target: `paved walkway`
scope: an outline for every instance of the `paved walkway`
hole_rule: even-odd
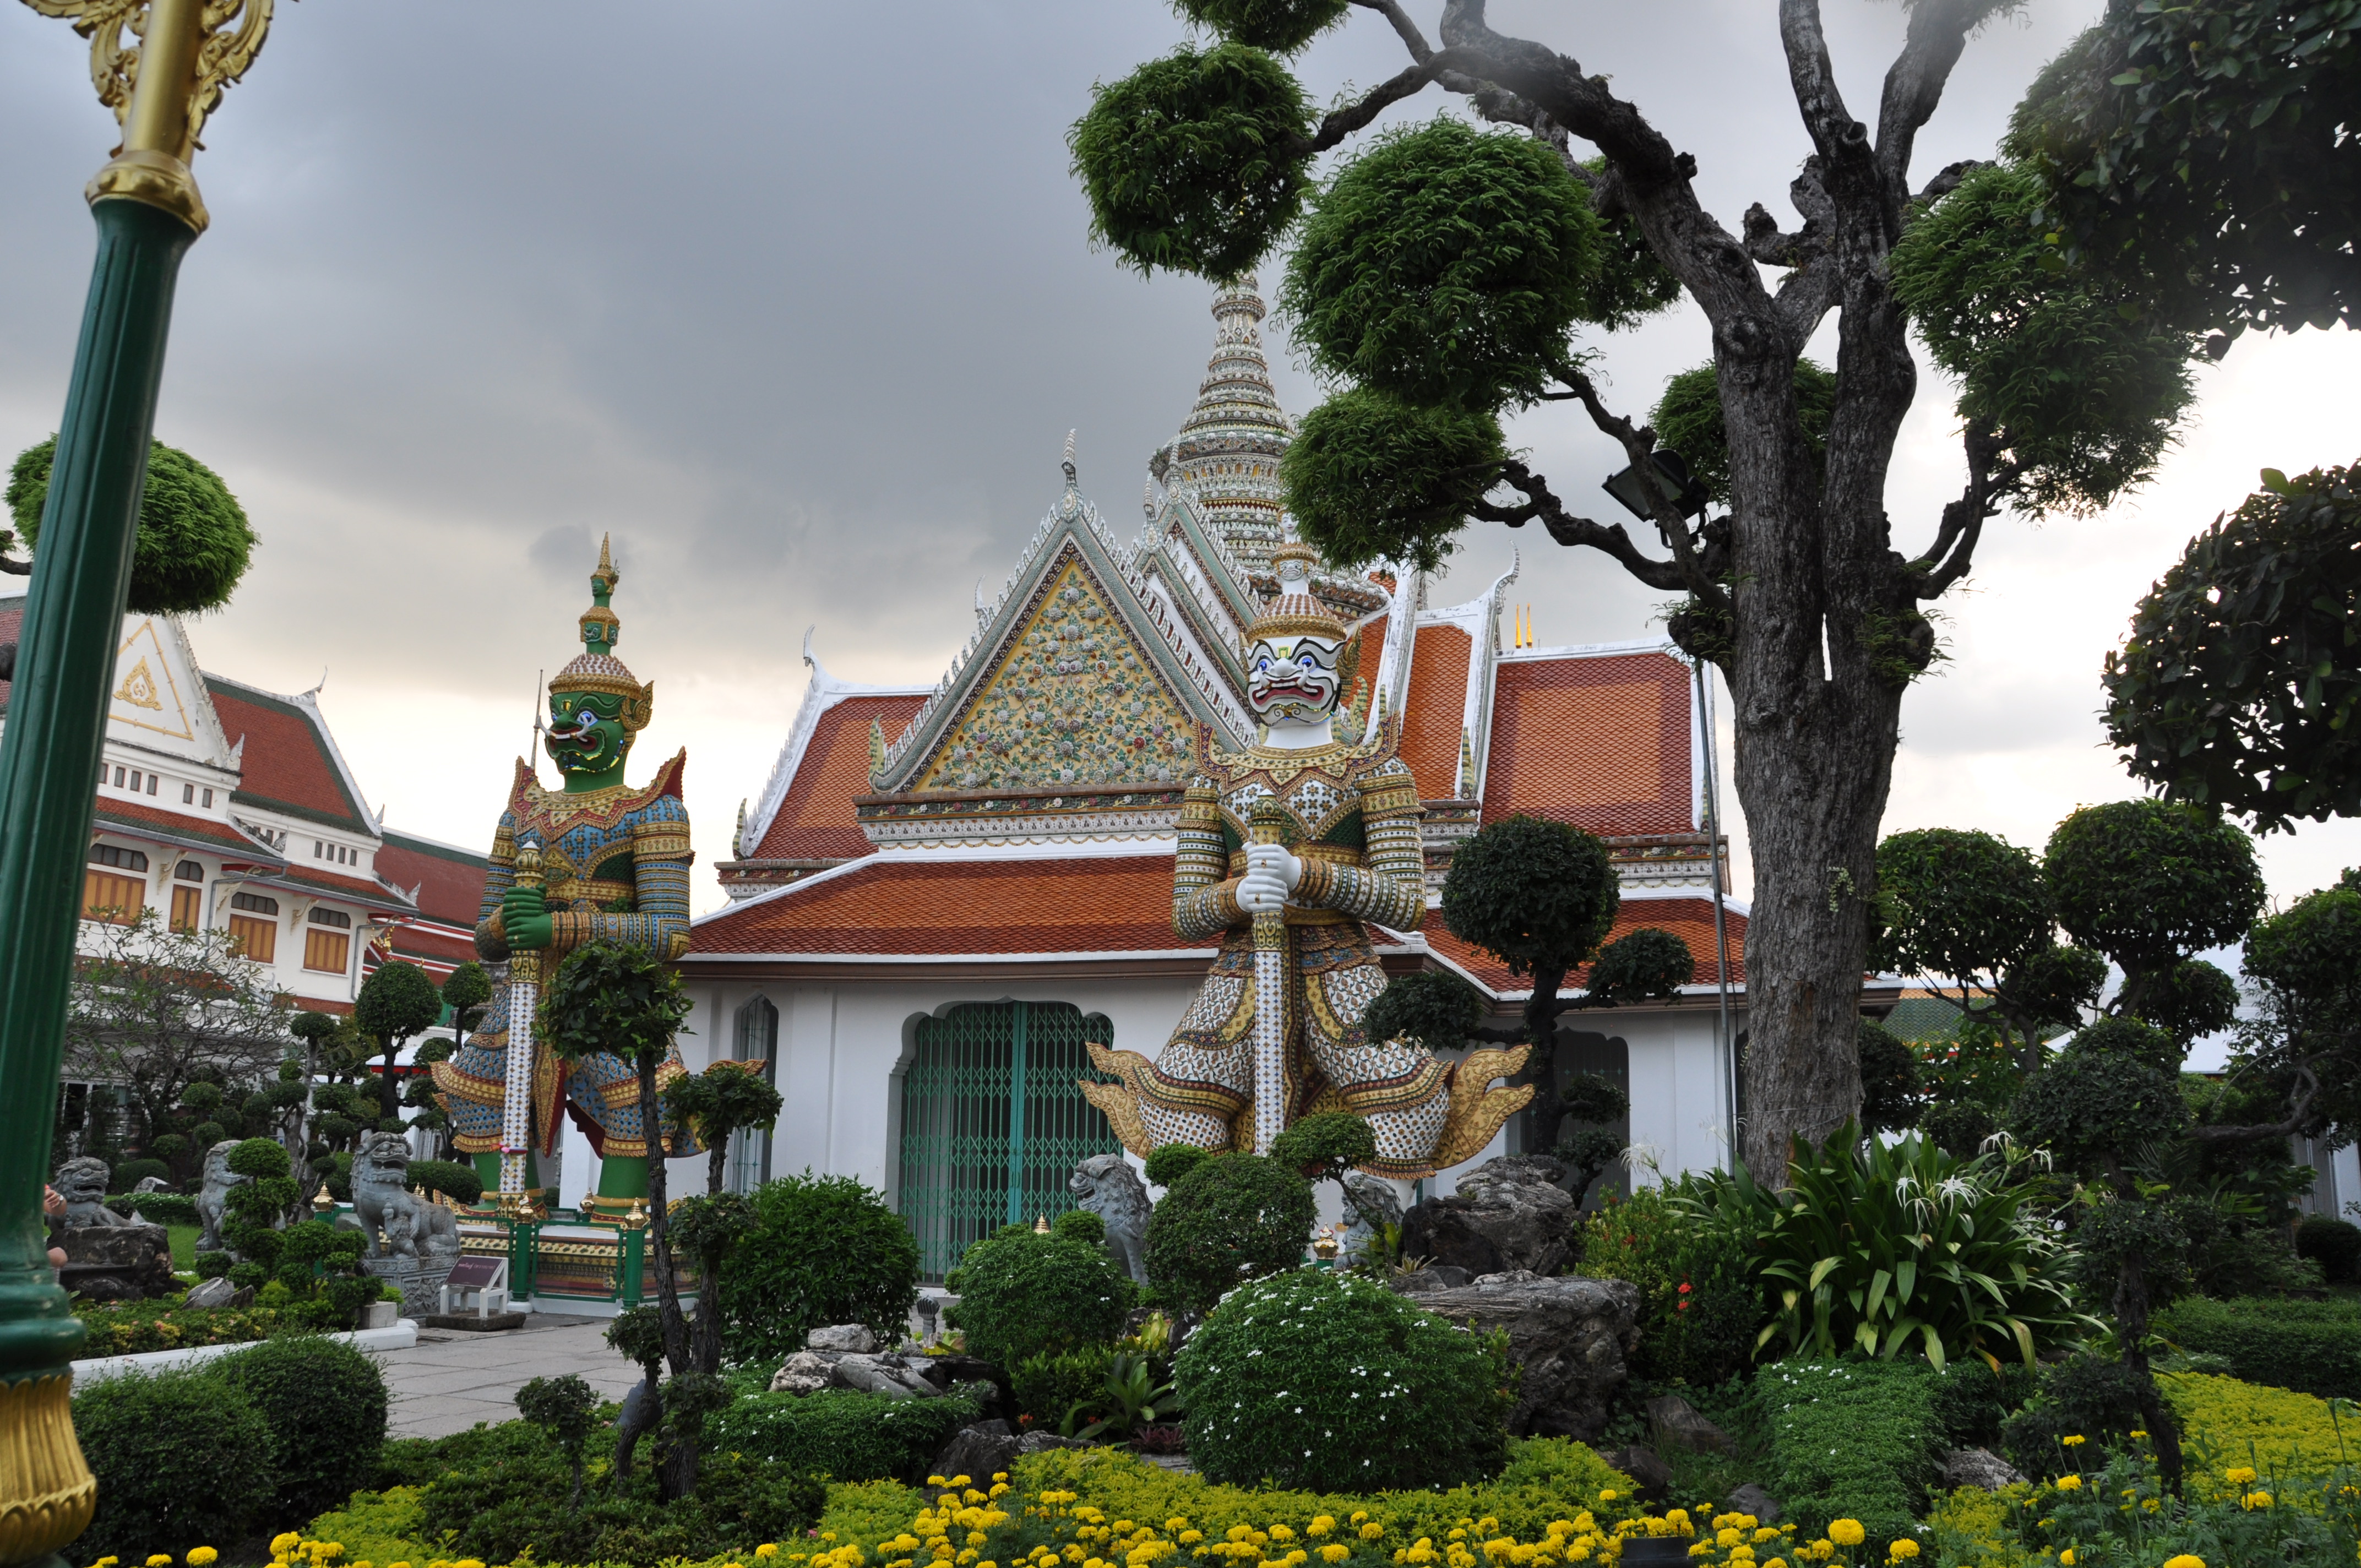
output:
[[[514,1395],[531,1378],[577,1373],[604,1399],[620,1400],[641,1373],[605,1344],[602,1335],[609,1319],[531,1313],[518,1330],[488,1333],[422,1328],[415,1347],[378,1353],[392,1398],[389,1427],[391,1436],[439,1437],[465,1431],[480,1421],[495,1423],[517,1418]]]

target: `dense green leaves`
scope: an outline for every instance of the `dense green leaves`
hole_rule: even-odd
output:
[[[185,452],[152,442],[141,500],[127,609],[135,614],[192,614],[217,608],[227,601],[247,565],[257,537],[238,502],[217,475]],[[38,552],[40,520],[55,454],[55,436],[20,453],[12,468],[5,498],[27,546]]]
[[[1670,998],[1695,979],[1697,961],[1684,940],[1672,932],[1658,927],[1642,927],[1601,948],[1587,978],[1585,995],[1590,1003],[1605,1005]]]
[[[2255,926],[2245,944],[2244,971],[2261,987],[2264,1016],[2246,1036],[2240,1067],[2283,1089],[2294,1088],[2297,1065],[2308,1064],[2319,1084],[2303,1132],[2317,1137],[2333,1126],[2347,1130],[2361,1126],[2361,1035],[2354,1025],[2361,1012],[2361,894],[2341,885],[2312,894]]]
[[[2252,817],[2261,832],[2286,828],[2295,819],[2361,815],[2361,466],[2312,471],[2290,480],[2267,470],[2266,488],[2192,542],[2181,558],[2139,603],[2126,644],[2105,662],[2107,731],[2134,775],[2176,797]]]
[[[1188,19],[1217,30],[1230,41],[1284,54],[1293,52],[1344,18],[1350,0],[1175,0],[1174,9]]]
[[[2061,822],[2048,843],[2047,862],[2059,922],[2078,942],[2105,953],[2128,971],[2153,972],[2199,950],[2233,943],[2242,937],[2262,907],[2266,890],[2246,834],[2191,806],[2144,799],[2080,808]]]
[[[1279,298],[1296,342],[1320,371],[1416,403],[1487,410],[1532,401],[1569,361],[1568,334],[1581,313],[1600,259],[1601,226],[1586,191],[1554,148],[1525,135],[1480,131],[1457,119],[1440,118],[1379,137],[1316,194]]]
[[[2077,1171],[2098,1173],[2130,1162],[2186,1130],[2190,1117],[2177,1080],[2180,1050],[2165,1034],[2134,1019],[2109,1019],[2083,1032],[2025,1087],[2011,1115],[2015,1132],[2028,1141],[2048,1146],[2061,1163]]]
[[[2085,1321],[2073,1312],[2060,1275],[2061,1253],[2030,1210],[2031,1188],[2013,1179],[2000,1155],[1958,1159],[1915,1135],[1890,1146],[1848,1123],[1817,1149],[1797,1141],[1784,1190],[1759,1185],[1742,1169],[1675,1196],[1698,1222],[1730,1233],[1746,1243],[1768,1321],[1757,1338],[1757,1357],[1776,1340],[1787,1354],[1826,1358],[1858,1351],[1884,1359],[1922,1356],[1936,1366],[1970,1353],[2031,1365],[2039,1352],[2079,1336]]]
[[[1308,414],[1280,461],[1290,510],[1302,536],[1336,566],[1360,565],[1384,557],[1434,571],[1454,548],[1455,537],[1487,490],[1498,480],[1508,453],[1497,418],[1487,410],[1417,406],[1378,391],[1356,389],[1334,396]]]
[[[1894,286],[1937,363],[1960,382],[1960,413],[1971,427],[1993,433],[2010,461],[2023,467],[2021,496],[2034,510],[2094,511],[2149,476],[2171,440],[2172,425],[2192,397],[2190,334],[2169,330],[2118,291],[2058,266],[2037,221],[2044,192],[2037,175],[2019,166],[1988,165],[1974,170],[1908,228],[1891,254]]]
[[[1363,1014],[1363,1027],[1372,1040],[1411,1039],[1433,1052],[1458,1051],[1486,1019],[1490,1006],[1484,994],[1459,975],[1442,970],[1422,970],[1393,978]]]
[[[917,1290],[919,1253],[908,1227],[879,1194],[851,1176],[816,1176],[807,1173],[765,1183],[752,1194],[754,1213],[749,1231],[729,1255],[720,1273],[719,1306],[725,1345],[733,1361],[784,1355],[804,1348],[810,1330],[834,1324],[864,1322],[891,1343],[900,1336]],[[653,1359],[634,1350],[625,1353],[642,1362]]]
[[[1134,1284],[1104,1245],[1065,1235],[1038,1234],[1022,1225],[1011,1225],[970,1245],[945,1284],[958,1298],[946,1322],[961,1332],[971,1352],[1006,1369],[1033,1355],[1061,1352],[1082,1344],[1112,1343],[1118,1335],[1134,1301]]]
[[[676,971],[640,944],[603,940],[584,944],[568,955],[544,990],[537,1020],[555,1054],[574,1060],[609,1051],[628,1060],[661,1060],[669,1049],[675,1031],[693,1008]]]
[[[1988,981],[2049,946],[2053,920],[2042,872],[2031,852],[1982,831],[1935,828],[1893,834],[1877,846],[1878,912],[1883,926],[1872,946],[1872,963],[1876,968],[1905,975],[1930,975],[1962,981]]]
[[[1730,456],[1716,367],[1710,362],[1673,377],[1649,417],[1662,444],[1679,454],[1686,463],[1692,477],[1703,485],[1711,499],[1727,504],[1730,499]],[[1816,463],[1821,459],[1835,403],[1836,378],[1833,373],[1810,359],[1797,359],[1793,375],[1799,425]]]
[[[1611,928],[1620,904],[1620,883],[1604,842],[1567,824],[1518,815],[1490,825],[1458,848],[1444,883],[1441,913],[1453,934],[1499,957],[1514,974],[1572,970],[1589,958]]]
[[[662,1093],[664,1112],[668,1125],[694,1127],[697,1143],[708,1151],[708,1192],[720,1192],[728,1147],[732,1135],[744,1129],[767,1128],[774,1124],[784,1099],[763,1075],[758,1064],[719,1060],[708,1066],[703,1073],[675,1079]]]
[[[1159,1300],[1188,1311],[1205,1311],[1243,1280],[1297,1267],[1317,1212],[1311,1187],[1290,1169],[1260,1155],[1232,1154],[1202,1161],[1171,1181],[1167,1195],[1152,1212],[1145,1241],[1145,1263]]]
[[[2163,312],[2193,324],[2292,326],[2353,320],[2361,303],[2361,141],[2351,134],[2353,105],[2361,100],[2361,0],[2198,0],[2186,4],[2118,4],[2044,71],[2013,117],[2006,148],[2043,175],[2048,219],[2080,265],[2150,297]]]
[[[1857,1027],[1857,1050],[1863,1098],[1859,1122],[1865,1134],[1899,1133],[1915,1125],[1927,1107],[1918,1057],[1909,1045],[1881,1025],[1864,1017]]]
[[[1205,51],[1184,47],[1114,84],[1095,87],[1092,109],[1069,132],[1069,148],[1093,213],[1092,236],[1145,275],[1164,268],[1225,281],[1250,269],[1296,218],[1310,186],[1312,110],[1301,87],[1280,62],[1258,49],[1226,42]]]

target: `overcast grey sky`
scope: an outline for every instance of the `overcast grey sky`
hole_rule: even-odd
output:
[[[1091,91],[1186,36],[1158,0],[621,5],[607,0],[283,0],[266,54],[214,118],[196,167],[215,222],[184,267],[158,433],[214,466],[242,498],[264,542],[234,604],[192,630],[208,668],[288,692],[329,677],[323,702],[365,786],[396,826],[479,847],[489,840],[539,673],[567,659],[599,532],[615,533],[625,657],[660,698],[635,771],[686,744],[704,908],[740,798],[758,794],[802,690],[805,627],[833,670],[856,679],[931,681],[966,635],[975,581],[995,587],[1056,491],[1063,433],[1077,426],[1083,489],[1128,532],[1148,454],[1174,432],[1203,372],[1211,290],[1186,277],[1144,282],[1092,249],[1061,138]],[[2306,333],[2235,349],[2157,485],[2102,519],[1990,528],[1970,591],[1949,603],[1951,663],[1910,695],[1889,827],[1980,826],[2034,845],[2073,806],[2135,793],[2098,742],[2096,672],[2139,593],[2265,464],[2292,470],[2355,458],[2351,334]],[[93,247],[82,188],[115,139],[69,26],[5,5],[0,29],[0,456],[56,427]],[[1783,193],[1807,147],[1785,89],[1768,0],[1497,0],[1493,19],[1606,72],[1699,162],[1702,195],[1730,227],[1755,199],[1792,224]],[[1519,588],[1544,644],[1651,635],[1656,599],[1598,557],[1487,525],[1473,532],[1438,602],[1471,594],[1525,546]],[[1988,152],[2030,74],[2097,13],[2101,0],[2038,0],[1972,42],[1920,150],[1918,173]],[[1928,372],[1897,458],[1890,503],[1900,543],[1923,538],[1960,475],[1947,388]],[[1614,398],[1635,413],[1708,348],[1700,321],[1684,310],[1603,345]],[[1359,11],[1301,60],[1315,98],[1389,76],[1404,58],[1382,20]],[[1620,459],[1560,407],[1521,420],[1512,433],[1565,496],[1582,497]],[[1900,6],[1828,0],[1840,79],[1864,118],[1900,32]],[[2275,894],[2301,894],[2361,857],[2361,829],[2337,823],[2265,845]],[[1281,400],[1300,415],[1319,395],[1273,334]],[[1449,102],[1433,90],[1389,117],[1423,118]],[[1439,5],[1410,0],[1431,34]]]

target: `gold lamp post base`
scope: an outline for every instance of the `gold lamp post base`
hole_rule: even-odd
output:
[[[48,1557],[81,1535],[90,1523],[96,1505],[97,1484],[82,1455],[71,1421],[71,1372],[68,1370],[23,1377],[0,1386],[0,1563],[21,1564]]]

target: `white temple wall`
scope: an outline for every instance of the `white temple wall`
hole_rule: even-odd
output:
[[[1624,1038],[1629,1049],[1631,1146],[1653,1157],[1657,1171],[1668,1179],[1687,1171],[1727,1168],[1729,1141],[1727,1066],[1717,1042],[1718,1013],[1703,1010],[1619,1011],[1586,1013],[1578,1025]],[[1654,1184],[1653,1175],[1643,1166],[1633,1172],[1634,1184]],[[1732,1033],[1744,1028],[1743,1015],[1733,1012]]]

